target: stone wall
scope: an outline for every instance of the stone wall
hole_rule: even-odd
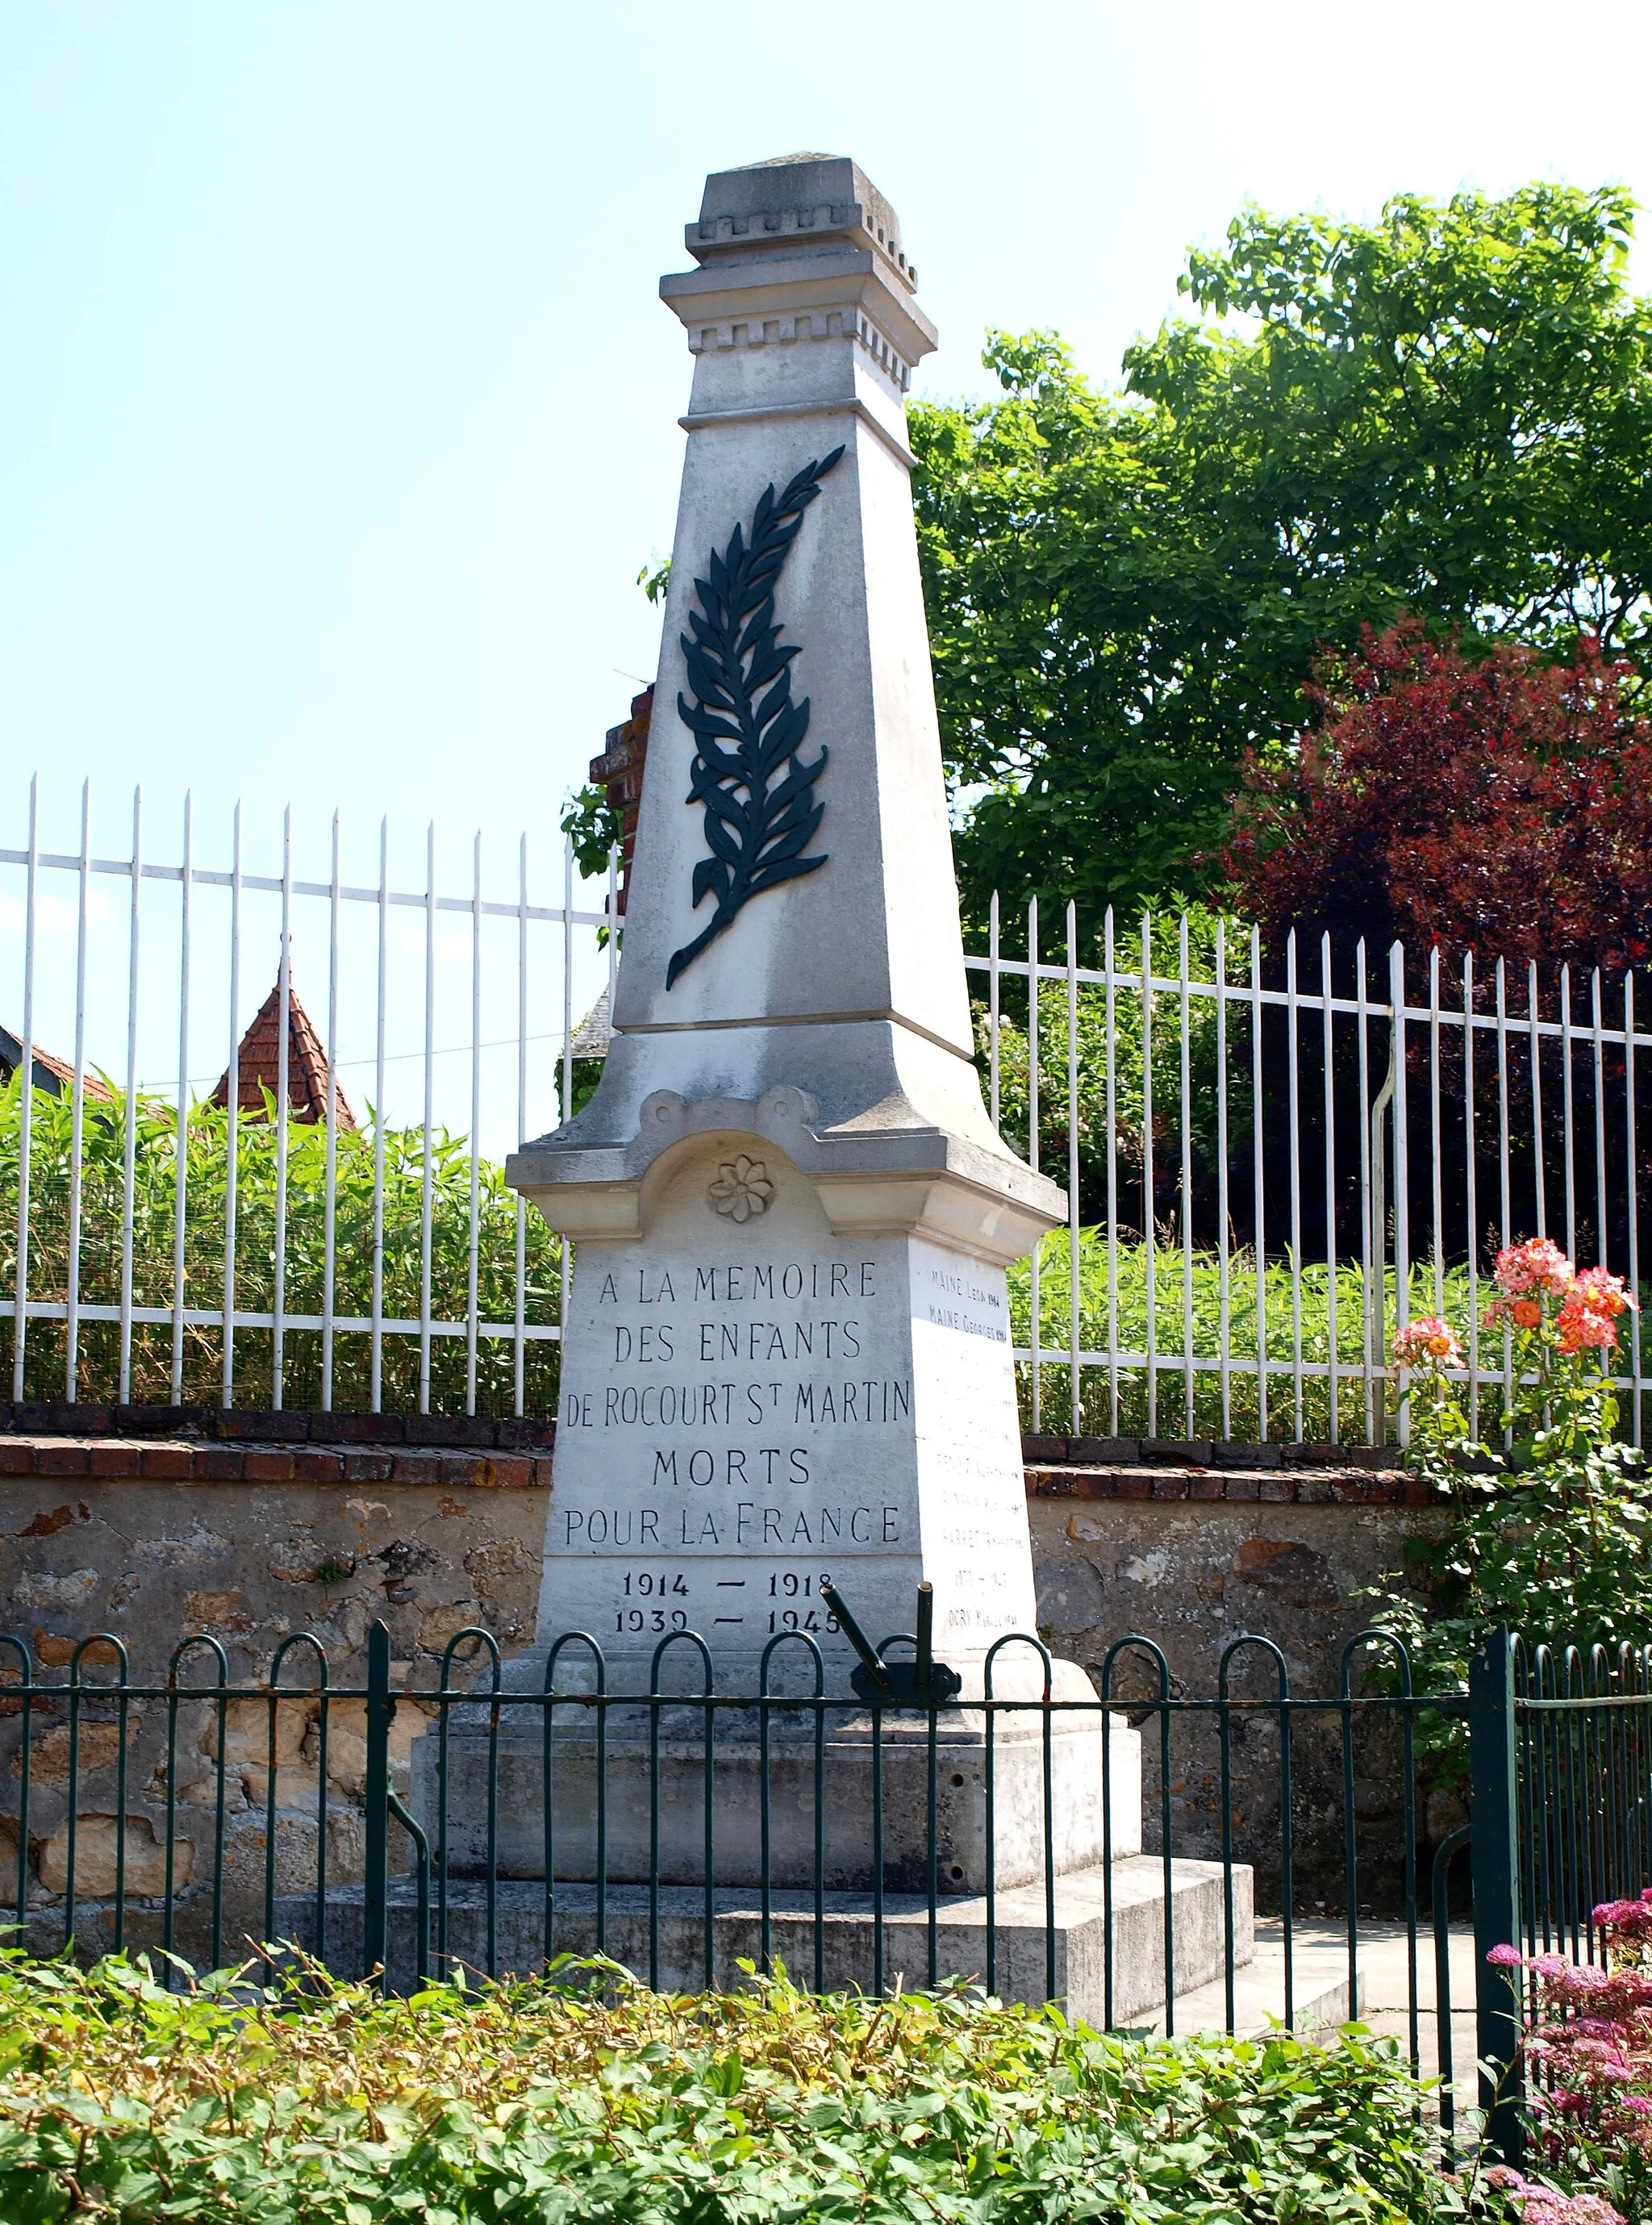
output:
[[[174,1646],[204,1629],[223,1643],[233,1683],[262,1679],[283,1639],[309,1629],[326,1645],[334,1686],[360,1686],[367,1626],[381,1616],[390,1628],[396,1681],[428,1688],[453,1633],[479,1623],[513,1649],[531,1638],[552,1467],[545,1425],[314,1416],[193,1416],[160,1436],[155,1415],[0,1408],[0,1628],[23,1639],[46,1679],[66,1677],[79,1641],[103,1630],[121,1637],[135,1684],[161,1683]],[[1110,1647],[1131,1632],[1161,1648],[1174,1697],[1213,1695],[1222,1650],[1241,1633],[1262,1634],[1282,1649],[1294,1695],[1335,1695],[1343,1646],[1369,1619],[1360,1592],[1402,1561],[1406,1538],[1440,1519],[1381,1457],[1318,1448],[1029,1439],[1028,1487],[1041,1627],[1052,1649],[1100,1676]],[[1298,1894],[1334,1905],[1341,1892],[1341,1729],[1336,1716],[1298,1718],[1292,1731]],[[1235,1721],[1230,1762],[1239,1852],[1256,1863],[1264,1905],[1279,1889],[1279,1717],[1259,1710]],[[268,1706],[231,1708],[227,1727],[229,1872],[242,1902],[261,1892],[269,1786]],[[313,1878],[320,1763],[313,1702],[278,1702],[275,1738],[278,1861],[284,1885]],[[130,1703],[125,1837],[129,1878],[153,1888],[162,1861],[165,1703]],[[1360,1732],[1355,1795],[1372,1905],[1393,1905],[1400,1814],[1398,1740]],[[81,1709],[80,1861],[92,1889],[117,1847],[118,1711],[94,1700]],[[1220,1753],[1210,1723],[1182,1718],[1173,1744],[1169,1805],[1177,1853],[1219,1853]],[[66,1847],[68,1724],[60,1703],[34,1714],[31,1771],[31,1865],[44,1888],[60,1887]],[[327,1754],[329,1862],[337,1882],[360,1875],[360,1704],[332,1708]],[[180,1839],[201,1847],[217,1731],[212,1709],[179,1710]],[[16,1813],[20,1728],[12,1660],[0,1660],[0,1810]],[[1117,1658],[1112,1688],[1127,1702],[1156,1690],[1156,1670],[1140,1651]],[[1250,1648],[1234,1674],[1235,1693],[1258,1699],[1274,1692],[1275,1670]],[[1152,1727],[1146,1742],[1149,1845],[1160,1844],[1161,1780]],[[1459,1818],[1425,1787],[1420,1823],[1431,1839]],[[89,1648],[80,1664],[88,1685],[113,1675],[109,1649]],[[425,1719],[403,1705],[396,1730],[398,1759]],[[16,1836],[0,1814],[0,1895]],[[302,1649],[289,1655],[288,1682],[310,1681]],[[183,1681],[202,1681],[210,1664],[198,1650]]]
[[[1361,1593],[1402,1563],[1406,1538],[1438,1520],[1420,1485],[1396,1467],[1391,1455],[1322,1447],[1214,1445],[1029,1438],[1027,1477],[1041,1626],[1063,1653],[1097,1664],[1114,1639],[1137,1631],[1163,1647],[1178,1690],[1213,1689],[1221,1650],[1241,1632],[1263,1633],[1285,1649],[1294,1689],[1335,1691],[1340,1649],[1370,1619]]]
[[[231,1436],[224,1417],[210,1417],[214,1433],[145,1437],[88,1433],[79,1435],[0,1434],[0,1627],[29,1646],[39,1680],[97,1686],[78,1709],[77,1934],[108,1943],[116,1860],[123,1841],[133,1941],[155,1937],[165,1868],[168,1774],[177,1787],[174,1878],[181,1897],[178,1946],[197,1962],[209,1959],[219,1708],[185,1698],[175,1714],[154,1693],[121,1703],[106,1693],[118,1670],[113,1649],[81,1641],[108,1631],[126,1647],[132,1686],[163,1684],[174,1647],[203,1631],[223,1645],[231,1683],[257,1683],[286,1638],[310,1630],[326,1648],[332,1687],[362,1687],[368,1626],[381,1617],[391,1629],[396,1683],[434,1685],[443,1646],[465,1626],[482,1625],[514,1646],[532,1634],[551,1464],[547,1454],[496,1442],[534,1435],[490,1423],[492,1448],[291,1442],[310,1417],[243,1417],[282,1426],[290,1441]],[[316,1701],[234,1701],[225,1708],[225,1954],[261,1927],[273,1762],[277,1890],[299,1892],[314,1884],[322,1775]],[[29,1841],[37,1911],[29,1937],[42,1949],[60,1945],[68,1852],[70,1711],[59,1701],[30,1709]],[[326,1753],[327,1864],[331,1882],[346,1886],[362,1876],[363,1703],[345,1698],[329,1702]],[[0,1905],[15,1893],[22,1721],[15,1648],[0,1649]],[[391,1754],[404,1790],[407,1749],[427,1720],[416,1703],[398,1708]],[[193,1647],[180,1668],[183,1688],[214,1681],[210,1649]],[[294,1646],[282,1673],[289,1686],[314,1683],[313,1651]],[[127,1772],[123,1800],[117,1773],[123,1737]]]
[[[0,1615],[49,1669],[66,1667],[76,1641],[93,1630],[115,1632],[128,1646],[135,1679],[159,1676],[180,1639],[206,1630],[225,1642],[235,1677],[262,1673],[275,1645],[294,1630],[314,1630],[341,1669],[350,1666],[376,1616],[389,1623],[397,1658],[437,1655],[456,1629],[480,1621],[511,1642],[531,1635],[550,1467],[548,1455],[326,1445],[0,1437]]]
[[[1034,1439],[1030,1448],[1047,1456],[1027,1470],[1041,1630],[1054,1651],[1080,1662],[1099,1683],[1109,1651],[1126,1633],[1139,1634],[1162,1651],[1170,1694],[1180,1700],[1214,1696],[1224,1651],[1243,1635],[1263,1635],[1278,1647],[1293,1697],[1332,1697],[1339,1691],[1345,1648],[1370,1621],[1374,1603],[1363,1596],[1385,1572],[1402,1569],[1407,1540],[1437,1528],[1444,1515],[1386,1455],[1312,1447],[1172,1446]],[[1294,1877],[1298,1904],[1342,1904],[1345,1786],[1342,1720],[1332,1711],[1296,1716],[1291,1726]],[[1354,1799],[1361,1854],[1360,1899],[1374,1908],[1394,1909],[1402,1891],[1404,1806],[1402,1745],[1396,1721],[1362,1715],[1354,1734]],[[1260,1708],[1233,1716],[1229,1759],[1237,1848],[1257,1867],[1258,1905],[1277,1906],[1282,1856],[1280,1715]],[[1177,1718],[1168,1778],[1172,1835],[1178,1854],[1220,1856],[1221,1752],[1213,1719]],[[1231,1675],[1235,1696],[1260,1701],[1278,1695],[1280,1663],[1254,1645],[1233,1657]],[[1417,1822],[1426,1850],[1465,1818],[1453,1796],[1432,1790],[1426,1772],[1419,1785]],[[1140,1700],[1158,1691],[1159,1669],[1143,1648],[1115,1657],[1111,1690]],[[1155,1719],[1144,1719],[1148,1843],[1162,1844],[1162,1776]],[[1352,1657],[1353,1691],[1373,1651]]]

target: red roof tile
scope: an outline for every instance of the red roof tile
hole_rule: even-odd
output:
[[[325,1050],[295,990],[289,984],[288,1000],[288,1099],[291,1118],[317,1123],[326,1116],[327,1068]],[[237,1067],[237,1103],[242,1112],[263,1112],[266,1088],[273,1100],[279,1090],[280,986],[278,982],[248,1028],[239,1046]],[[358,1125],[345,1093],[335,1080],[335,1119],[339,1129],[352,1131]],[[210,1100],[218,1106],[228,1104],[230,1075],[226,1068]]]
[[[72,1093],[74,1071],[73,1065],[35,1044],[32,1052],[35,1088],[54,1096],[67,1096]],[[9,1079],[22,1062],[22,1041],[9,1030],[0,1026],[0,1079]],[[89,1068],[84,1077],[83,1092],[85,1102],[113,1103],[115,1092],[95,1073]]]

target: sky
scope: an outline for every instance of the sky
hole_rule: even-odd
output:
[[[656,299],[709,170],[804,148],[852,155],[896,206],[942,345],[915,382],[927,395],[981,393],[984,330],[1055,327],[1097,379],[1114,378],[1123,347],[1171,313],[1186,246],[1216,242],[1243,202],[1370,216],[1395,190],[1499,192],[1536,176],[1652,192],[1652,12],[1621,11],[1603,46],[1523,0],[1186,0],[1179,6],[915,0],[898,10],[821,10],[727,0],[712,11],[642,0],[285,0],[0,1],[0,850],[25,843],[29,775],[39,770],[41,847],[72,851],[88,777],[94,853],[123,856],[141,783],[145,856],[175,864],[189,791],[196,864],[226,868],[237,797],[247,871],[276,874],[289,804],[295,873],[325,879],[335,808],[345,881],[377,882],[380,820],[389,814],[391,882],[420,890],[434,821],[441,887],[467,892],[479,833],[487,891],[514,902],[524,832],[534,902],[560,901],[560,807],[655,664],[658,622],[635,576],[671,544],[690,365],[680,326]],[[104,876],[88,892],[87,1056],[123,1070],[129,887]],[[422,1085],[424,923],[402,907],[387,954],[391,1109],[416,1113]],[[145,891],[139,1079],[177,1074],[176,892]],[[194,916],[188,1073],[210,1087],[227,1043],[227,894],[207,891]],[[67,1056],[74,1027],[75,882],[56,875],[37,923],[36,1034]],[[339,1046],[358,1106],[372,1078],[375,920],[347,905]],[[466,919],[446,914],[437,942],[437,1049],[469,1041],[473,955]],[[558,954],[532,970],[529,1132],[550,1123],[548,1065],[562,1017]],[[516,924],[495,921],[484,935],[481,1036],[501,1042],[516,1025]],[[22,915],[16,869],[0,866],[0,1023],[20,1025]],[[243,1018],[274,976],[277,910],[260,897],[243,914]],[[514,1049],[484,1062],[483,1134],[497,1149],[517,1124]],[[325,919],[310,903],[294,941],[294,978],[313,1011],[327,1004]],[[437,1115],[469,1124],[469,1060],[438,1060]],[[575,989],[583,1009],[606,964],[580,930]]]

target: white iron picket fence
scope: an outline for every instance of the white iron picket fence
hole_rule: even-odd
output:
[[[417,1348],[417,1410],[431,1410],[433,1352],[439,1340],[465,1341],[465,1412],[476,1411],[478,1349],[485,1341],[509,1341],[516,1414],[522,1414],[529,1348],[560,1339],[557,1319],[529,1319],[529,1216],[520,1199],[512,1207],[510,1318],[486,1318],[482,1307],[484,1053],[507,1048],[514,1055],[514,1141],[555,1112],[529,1086],[529,1045],[556,1043],[563,1103],[573,1098],[577,929],[613,928],[615,859],[601,910],[577,907],[572,845],[560,843],[560,904],[529,902],[529,837],[516,845],[514,884],[484,887],[481,836],[472,844],[467,886],[439,885],[435,826],[426,830],[423,887],[391,885],[389,821],[379,826],[377,879],[363,886],[341,877],[339,815],[333,814],[327,879],[295,876],[291,809],[282,823],[279,874],[246,872],[238,806],[220,862],[200,863],[187,799],[173,862],[156,862],[146,851],[141,791],[134,795],[127,855],[92,855],[91,783],[81,790],[79,848],[65,854],[40,848],[38,780],[31,786],[27,846],[0,850],[0,865],[22,879],[14,973],[22,1023],[15,1037],[18,1066],[35,1074],[48,1036],[37,1024],[43,919],[63,915],[45,896],[53,878],[73,890],[73,980],[59,967],[51,1031],[59,1043],[72,1011],[66,1235],[62,1287],[47,1296],[30,1290],[41,1200],[30,1191],[38,1093],[20,1091],[7,1224],[15,1248],[12,1295],[0,1303],[0,1320],[11,1322],[11,1396],[24,1398],[31,1323],[62,1324],[61,1398],[73,1404],[83,1396],[82,1346],[87,1324],[117,1325],[116,1379],[100,1390],[124,1403],[133,1395],[134,1330],[159,1328],[169,1341],[169,1399],[183,1400],[189,1332],[213,1332],[221,1352],[217,1389],[225,1408],[237,1403],[237,1341],[250,1331],[269,1339],[259,1387],[276,1410],[288,1391],[288,1339],[309,1331],[320,1337],[317,1405],[332,1407],[339,1339],[364,1338],[370,1353],[367,1404],[380,1410],[387,1349]],[[138,1119],[121,1122],[118,1297],[97,1303],[83,1296],[87,1124],[111,1099],[88,1043],[89,983],[108,985],[117,971],[125,981],[122,1096],[151,1115],[162,1109],[159,1090],[140,1080],[141,1043],[152,1046],[157,997],[177,1055],[168,1093],[173,1134],[180,1139],[202,1095],[193,1063],[211,1037],[207,1065],[227,1074],[229,1103],[239,1102],[242,1034],[272,973],[278,1001],[274,1118],[273,1303],[262,1309],[237,1303],[249,1264],[237,1218],[242,1167],[253,1140],[246,1122],[225,1120],[215,1302],[200,1303],[199,1257],[189,1258],[189,1151],[174,1146],[168,1303],[142,1304],[135,1291]],[[294,1134],[288,1097],[294,944],[302,933],[326,966],[324,1234],[319,1306],[288,1305],[289,1170]],[[365,1311],[340,1311],[337,1300],[339,1119],[342,1014],[351,989],[372,1044],[371,1302]],[[387,1062],[412,1057],[420,1068],[417,1311],[385,1311]],[[465,1305],[462,1316],[434,1305],[435,1202],[444,1139],[436,1119],[438,1061],[459,1055],[468,1070]],[[468,1020],[459,1045],[436,1047],[438,941],[442,916],[462,916],[468,948]],[[411,912],[422,945],[422,989],[391,998],[391,922]],[[494,922],[508,929],[484,973],[495,1005],[508,981],[515,1029],[491,1043],[484,1035],[484,938]],[[250,903],[263,897],[276,916],[261,922],[270,967],[249,998],[244,966]],[[130,890],[95,949],[93,884],[110,875]],[[417,1053],[386,1049],[392,1010],[421,1033]],[[210,959],[218,1027],[202,1017],[202,958]],[[365,948],[340,931],[352,912],[369,926]],[[168,981],[149,956],[159,936]],[[532,1024],[548,1006],[557,1020],[548,1031]],[[611,986],[617,945],[611,931],[606,963]],[[341,962],[354,955],[354,980],[341,979]]]
[[[1080,964],[1074,909],[1068,905],[1060,961],[1041,957],[1037,901],[1028,908],[1024,957],[1005,956],[995,898],[986,955],[965,960],[985,998],[984,1038],[992,1119],[1069,1191],[1069,1227],[1054,1248],[1060,1286],[1050,1305],[1051,1246],[1030,1264],[1022,1360],[1032,1429],[1051,1425],[1046,1379],[1059,1370],[1057,1425],[1078,1434],[1163,1436],[1171,1413],[1187,1439],[1278,1435],[1378,1443],[1408,1420],[1388,1353],[1391,1334],[1424,1310],[1449,1317],[1465,1347],[1462,1379],[1477,1430],[1484,1391],[1509,1379],[1507,1334],[1482,1334],[1482,1284],[1497,1248],[1546,1233],[1639,1284],[1637,1102],[1652,1036],[1636,1028],[1634,975],[1607,984],[1465,959],[1448,979],[1437,947],[1416,962],[1396,942],[1371,973],[1364,943],[1337,957],[1322,936],[1307,986],[1294,934],[1270,983],[1256,929],[1184,913],[1121,935],[1107,913],[1099,967]],[[1643,1319],[1620,1338],[1618,1381],[1633,1441],[1641,1442],[1647,1368]],[[1134,1338],[1120,1317],[1124,1269],[1140,1288]],[[1016,1030],[1018,1106],[1007,1104],[1005,1039]],[[1071,1271],[1086,1225],[1099,1235],[1092,1273]],[[1125,1117],[1121,1037],[1129,1033],[1134,1101]],[[1088,1183],[1081,1149],[1087,1120],[1097,1139]],[[1087,1006],[1099,1061],[1083,1055]],[[1052,1073],[1043,1047],[1052,1032],[1061,1039]],[[1206,947],[1201,967],[1190,948],[1195,924]]]
[[[552,1066],[572,1102],[578,1012],[617,961],[574,933],[615,925],[614,861],[601,909],[578,907],[571,849],[560,851],[560,903],[530,902],[529,837],[517,843],[509,885],[485,881],[479,835],[460,885],[439,879],[436,830],[427,831],[421,886],[393,887],[388,824],[378,828],[377,877],[346,880],[335,814],[326,878],[297,875],[289,811],[274,874],[244,870],[239,810],[213,863],[199,863],[187,803],[172,863],[150,857],[137,796],[125,856],[93,855],[89,788],[74,851],[42,851],[34,789],[25,846],[0,851],[22,1068],[72,1036],[61,1199],[30,1188],[45,1100],[14,1092],[16,1132],[0,1139],[0,1239],[11,1238],[11,1395],[199,1400],[208,1346],[213,1398],[233,1407],[252,1378],[266,1403],[359,1404],[457,1404],[461,1385],[432,1356],[464,1341],[463,1410],[533,1402],[529,1356],[558,1341],[562,1263],[535,1268],[540,1233],[516,1199],[491,1208],[503,1147],[549,1122]],[[1461,1330],[1470,1403],[1506,1377],[1508,1346],[1480,1333],[1481,1284],[1497,1245],[1548,1233],[1639,1283],[1637,1099],[1652,1036],[1636,1027],[1636,982],[1465,961],[1447,978],[1439,954],[1288,950],[1270,969],[1254,933],[1193,914],[1103,929],[1101,966],[1084,965],[1070,906],[1059,960],[1043,956],[1035,902],[1020,956],[1005,954],[995,899],[986,955],[968,958],[991,1115],[1016,1148],[1068,1186],[1069,1221],[1023,1274],[1016,1303],[1027,1419],[1078,1435],[1303,1437],[1378,1442],[1406,1417],[1386,1355],[1390,1333],[1421,1309],[1447,1314]],[[295,946],[326,974],[326,1106],[339,1105],[343,1074],[371,1067],[374,1122],[358,1140],[332,1116],[295,1139],[282,1063],[269,1125],[227,1120],[204,1189],[190,1146],[218,1070],[237,1101],[237,1045],[261,998],[248,985],[275,980],[280,1055],[286,1060]],[[320,1240],[294,1304],[291,1170],[296,1150],[320,1151]],[[1638,1328],[1618,1355],[1632,1434],[1641,1436],[1646,1369]],[[88,1134],[123,1155],[87,1226]],[[419,1096],[399,1132],[384,1111],[399,1061],[417,1071]],[[402,1310],[386,1305],[396,1196],[407,1202]],[[264,1220],[247,1226],[252,1157],[274,1182]],[[120,1078],[99,1083],[93,1026],[119,1040]],[[41,1270],[47,1206],[61,1214],[60,1272]],[[347,1151],[358,1214],[340,1237],[341,1151]],[[87,1262],[102,1246],[104,1295],[88,1297]],[[503,1342],[512,1365],[491,1378],[479,1356]],[[164,1087],[152,1080],[155,1043],[174,1045]],[[343,1267],[369,1303],[340,1305]],[[117,905],[92,902],[104,879],[127,888]],[[105,1336],[91,1381],[87,1331]],[[437,1047],[444,1005],[458,1041]]]

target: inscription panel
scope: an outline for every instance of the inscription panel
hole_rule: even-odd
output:
[[[925,1572],[936,1588],[938,1640],[957,1655],[982,1649],[1005,1629],[1034,1630],[1036,1620],[1018,1415],[1015,1397],[1007,1286],[1003,1273],[915,1237],[908,1241],[916,1417],[914,1454],[923,1516]]]
[[[773,1157],[773,1203],[742,1227],[706,1207],[704,1169],[689,1170],[656,1214],[647,1246],[581,1245],[565,1331],[564,1372],[540,1629],[588,1629],[616,1656],[645,1655],[673,1631],[698,1630],[723,1658],[755,1653],[782,1631],[805,1632],[842,1662],[850,1648],[819,1597],[821,1575],[831,1575],[875,1637],[910,1628],[920,1575],[936,1582],[941,1631],[965,1651],[1031,1614],[1031,1580],[1003,1275],[903,1236],[836,1237],[804,1177]]]

